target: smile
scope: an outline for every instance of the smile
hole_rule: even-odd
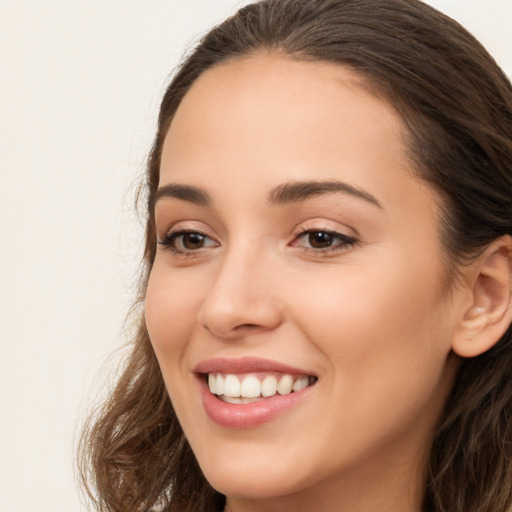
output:
[[[224,358],[216,358],[203,361],[194,368],[195,373],[204,411],[213,422],[223,427],[238,429],[250,429],[274,420],[289,411],[294,410],[304,402],[318,383],[318,377],[304,368],[298,368],[276,361],[250,357],[236,359]]]
[[[208,373],[208,387],[211,393],[218,396],[220,400],[234,404],[246,404],[264,400],[272,397],[278,394],[283,396],[295,392],[301,391],[315,382],[317,378],[304,375],[295,377],[289,374],[280,375],[278,374],[249,374],[243,375],[212,373]]]

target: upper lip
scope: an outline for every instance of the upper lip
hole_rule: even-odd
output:
[[[267,359],[251,357],[233,358],[218,357],[209,359],[202,361],[194,368],[194,372],[202,374],[215,373],[237,374],[246,373],[269,372],[273,372],[296,375],[316,376],[310,371],[288,365],[277,361]]]

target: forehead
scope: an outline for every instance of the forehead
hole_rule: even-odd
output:
[[[371,137],[370,126],[379,127],[387,123],[387,133],[396,140],[404,126],[397,112],[386,102],[369,93],[368,80],[347,67],[337,64],[319,61],[300,61],[284,56],[264,54],[257,54],[229,61],[211,68],[198,77],[183,99],[174,117],[168,132],[169,136],[198,136],[207,134],[212,143],[220,142],[225,133],[222,129],[236,131],[238,139],[253,135],[258,125],[265,125],[269,138],[286,133],[294,126],[294,136],[311,137],[313,131],[306,128],[318,128],[318,123],[323,124],[324,129],[317,134],[327,139],[332,133],[326,123],[337,117],[336,122],[346,118],[349,123],[366,124],[365,131]],[[219,128],[214,132],[208,131],[213,123]],[[339,144],[347,133],[339,133]]]
[[[211,186],[228,187],[245,186],[250,179],[252,187],[261,186],[262,192],[285,181],[342,179],[361,188],[378,190],[379,186],[394,180],[418,181],[404,145],[404,123],[393,107],[368,91],[363,78],[352,70],[334,63],[301,61],[281,56],[260,54],[219,65],[203,73],[185,96],[169,128],[162,153],[160,185],[171,181],[202,185],[208,176]],[[389,191],[394,195],[397,189],[394,184]]]

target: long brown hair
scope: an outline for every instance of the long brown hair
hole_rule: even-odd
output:
[[[512,232],[512,85],[482,46],[456,22],[417,0],[266,0],[247,6],[208,33],[181,66],[168,87],[162,102],[155,141],[149,157],[145,184],[147,215],[144,267],[138,304],[143,306],[147,278],[155,256],[156,245],[154,221],[150,214],[158,179],[163,140],[182,98],[202,72],[225,61],[263,51],[274,52],[299,60],[330,61],[357,70],[368,88],[385,99],[399,111],[408,129],[409,152],[419,175],[438,191],[442,200],[442,233],[448,265],[453,269],[498,237]],[[158,504],[165,511],[222,511],[225,499],[210,486],[201,472],[174,413],[141,315],[133,346],[122,375],[109,398],[87,424],[82,440],[79,458],[82,478],[99,512],[142,512]],[[506,512],[512,500],[512,331],[511,327],[492,349],[477,357],[464,360],[434,437],[426,478],[423,508],[424,512]]]

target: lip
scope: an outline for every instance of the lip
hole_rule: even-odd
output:
[[[234,429],[246,429],[253,428],[271,421],[297,406],[307,397],[313,386],[285,395],[276,394],[272,397],[256,402],[244,404],[235,404],[224,402],[211,393],[204,377],[209,372],[238,374],[264,372],[275,372],[294,375],[303,375],[314,376],[311,372],[274,361],[257,358],[246,357],[240,359],[218,358],[206,360],[198,364],[194,370],[196,374],[203,406],[206,413],[212,421],[221,426]]]
[[[314,373],[305,369],[293,367],[283,363],[276,361],[261,358],[249,357],[241,358],[214,358],[202,361],[194,368],[194,372],[198,374],[217,373],[227,373],[236,374],[266,372],[273,372],[294,375],[307,375],[317,377]]]

